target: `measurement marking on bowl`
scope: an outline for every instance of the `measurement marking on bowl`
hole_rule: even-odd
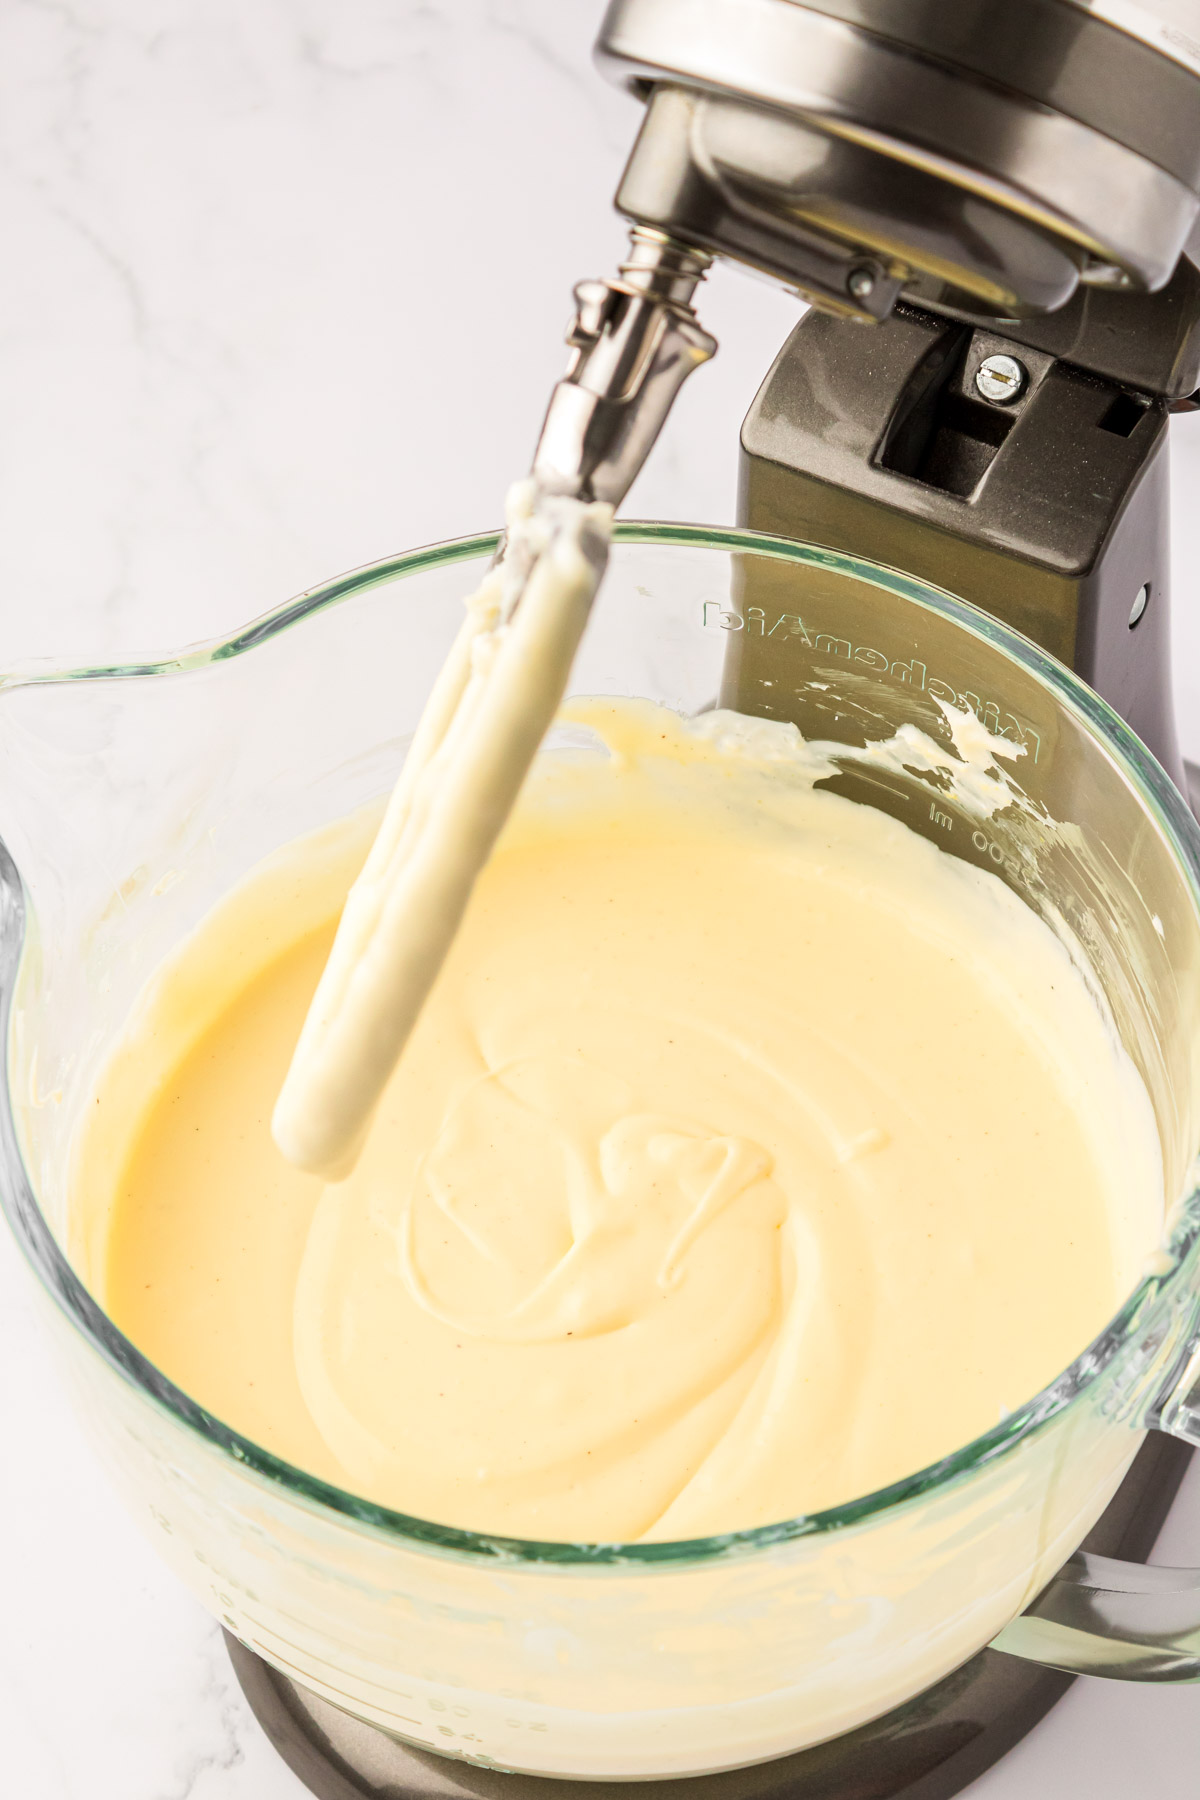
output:
[[[293,1674],[304,1684],[316,1690],[316,1684],[320,1683],[320,1691],[331,1697],[356,1704],[362,1704],[362,1696],[348,1693],[323,1676],[313,1672],[313,1665],[336,1669],[328,1660],[291,1644],[268,1626],[258,1621],[243,1611],[243,1623],[251,1626],[259,1640],[258,1652],[280,1668]],[[391,1702],[399,1699],[411,1702],[414,1697],[407,1693],[395,1694],[383,1684],[363,1675],[359,1680],[360,1688],[375,1688]],[[387,1711],[390,1718],[420,1730],[426,1729],[424,1721],[394,1712],[388,1705],[377,1709]],[[295,1657],[303,1657],[304,1663],[296,1663],[279,1648],[280,1644]],[[379,1704],[368,1699],[367,1704]]]
[[[702,602],[701,625],[704,629],[797,643],[833,664],[853,663],[858,674],[867,671],[938,701],[974,712],[994,736],[1007,738],[1022,746],[1031,763],[1038,763],[1042,734],[1027,721],[1002,706],[999,701],[962,689],[936,675],[910,646],[896,659],[878,648],[811,627],[799,613],[779,613],[768,626],[768,615],[762,607],[752,606],[740,613],[714,600]]]
[[[972,832],[972,843],[977,850],[987,855],[990,861],[1023,886],[1029,886],[1029,875],[1019,859],[996,840],[988,837],[982,830],[977,829]]]

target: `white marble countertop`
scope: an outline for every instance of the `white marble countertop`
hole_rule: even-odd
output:
[[[231,627],[328,575],[403,547],[494,525],[507,479],[525,465],[549,384],[559,372],[571,283],[611,268],[623,236],[609,203],[638,109],[594,75],[587,55],[601,0],[5,0],[0,12],[0,663],[45,654],[90,658],[170,646]],[[0,1235],[0,1520],[5,1546],[0,1624],[0,1792],[25,1800],[299,1800],[303,1792],[250,1719],[212,1626],[127,1522],[79,1436],[42,1351],[26,1276],[6,1235]],[[1200,1692],[1080,1682],[1033,1737],[971,1790],[972,1800],[1127,1800],[1130,1795],[1200,1796]],[[798,308],[786,295],[721,270],[707,287],[703,313],[723,349],[688,388],[627,512],[725,522],[733,517],[738,423]],[[1200,511],[1188,499],[1200,477],[1200,417],[1174,421],[1176,676],[1185,751],[1200,761]],[[1177,1509],[1158,1559],[1200,1562],[1200,1474]]]

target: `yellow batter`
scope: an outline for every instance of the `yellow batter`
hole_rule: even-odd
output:
[[[715,714],[691,724],[641,702],[574,706],[611,747],[543,754],[491,859],[348,1179],[331,1185],[288,1164],[270,1139],[271,1111],[373,821],[356,820],[277,856],[211,916],[148,990],[89,1106],[74,1171],[80,1242],[109,1313],[153,1361],[209,1411],[288,1460],[389,1506],[453,1524],[546,1539],[678,1538],[757,1525],[869,1492],[956,1448],[1038,1390],[1079,1352],[1132,1286],[1161,1222],[1161,1179],[1149,1101],[1062,946],[998,880],[944,854],[891,819],[811,786],[820,768],[792,729]]]

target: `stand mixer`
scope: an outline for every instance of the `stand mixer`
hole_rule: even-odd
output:
[[[1170,680],[1166,430],[1170,413],[1200,406],[1200,271],[1183,255],[1200,206],[1200,9],[1190,0],[959,0],[952,8],[919,0],[611,0],[595,49],[601,70],[645,101],[645,117],[615,197],[633,232],[618,278],[578,285],[568,373],[553,392],[532,469],[545,491],[620,504],[654,442],[685,378],[716,351],[691,302],[714,256],[729,258],[794,290],[813,307],[785,344],[743,424],[739,518],[746,526],[872,557],[958,594],[1023,632],[1081,674],[1131,725],[1175,780],[1200,799],[1200,771],[1185,768],[1177,745]],[[879,1722],[780,1763],[687,1783],[715,1794],[949,1797],[985,1769],[1048,1711],[1072,1678],[989,1649],[939,1687]],[[321,1795],[514,1794],[545,1782],[472,1769],[402,1747],[306,1694],[230,1638],[231,1655],[253,1708],[294,1769]],[[1152,1438],[1086,1548],[1141,1559],[1151,1548],[1191,1452]],[[789,715],[763,686],[764,640],[743,634],[721,700],[744,711]]]

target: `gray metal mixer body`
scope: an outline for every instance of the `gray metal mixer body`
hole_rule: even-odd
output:
[[[1126,717],[1177,780],[1183,782],[1169,690],[1166,415],[1191,405],[1200,377],[1200,276],[1183,255],[1200,207],[1200,0],[800,0],[611,0],[596,47],[601,69],[645,100],[645,116],[615,198],[634,226],[634,250],[618,281],[581,285],[573,367],[553,398],[534,467],[550,487],[618,501],[625,493],[686,374],[715,349],[692,312],[693,292],[712,256],[728,257],[794,289],[814,306],[783,349],[743,428],[742,521],[878,559],[945,587],[1003,618],[1075,668]]]
[[[896,565],[991,611],[1075,668],[1123,715],[1180,782],[1169,678],[1166,447],[1168,413],[1195,405],[1200,373],[1200,272],[1183,256],[1200,207],[1200,0],[612,0],[596,48],[603,69],[646,101],[645,117],[615,199],[634,227],[630,254],[616,279],[580,284],[570,367],[551,400],[533,468],[545,490],[620,502],[643,462],[685,377],[715,351],[691,304],[712,257],[728,257],[781,282],[814,304],[778,357],[743,427],[742,522]],[[858,1730],[777,1762],[706,1778],[622,1786],[649,1799],[783,1800],[948,1800],[1004,1754],[1061,1697],[1071,1676],[988,1648],[927,1692]],[[321,1800],[602,1800],[605,1784],[555,1781],[454,1764],[360,1725],[231,1643],[239,1679],[273,1743]],[[1179,1441],[1153,1434],[1079,1556],[1037,1602],[1038,1617],[1075,1621],[1088,1557],[1146,1558],[1191,1454]],[[744,632],[726,666],[727,700],[751,712],[780,710]],[[1156,1602],[1153,1570],[1132,1602],[1144,1627]]]

